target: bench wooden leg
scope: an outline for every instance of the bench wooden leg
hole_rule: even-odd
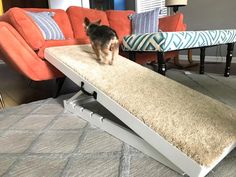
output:
[[[193,64],[192,55],[192,50],[190,49],[188,49],[188,60],[189,64]]]
[[[181,65],[179,59],[180,61],[179,57],[179,53],[177,56],[173,58],[174,62],[174,65],[180,68],[183,68],[183,65]]]
[[[131,51],[128,52],[129,56],[129,59],[135,62],[136,58],[136,56],[135,52]]]
[[[204,74],[204,69],[205,55],[205,50],[206,48],[205,47],[201,47],[200,50],[200,67],[199,74]]]
[[[158,62],[158,73],[163,74],[161,75],[165,75],[166,69],[166,65],[164,60],[164,56],[163,52],[157,52],[157,54],[158,60],[157,58]]]
[[[229,77],[230,73],[230,69],[232,57],[233,55],[234,43],[229,43],[227,47],[227,50],[226,63],[224,75],[225,77]]]
[[[188,62],[190,63],[185,65],[180,63],[179,59],[179,55],[178,54],[175,58],[174,56],[174,65],[175,65],[180,68],[183,69],[191,67],[198,65],[198,64],[193,62],[192,57],[192,50],[190,49],[187,50],[188,54]]]

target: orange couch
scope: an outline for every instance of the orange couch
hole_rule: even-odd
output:
[[[85,44],[90,42],[84,31],[82,23],[85,16],[86,16],[92,20],[102,19],[102,24],[108,25],[117,31],[121,43],[123,36],[131,34],[131,24],[128,16],[135,12],[131,11],[115,11],[113,10],[103,11],[72,6],[65,11],[57,9],[30,9],[12,8],[0,17],[0,56],[5,62],[30,79],[36,81],[48,80],[63,77],[63,74],[44,59],[44,48],[52,46],[58,46],[80,44]],[[26,15],[26,11],[40,12],[41,11],[51,11],[55,12],[54,19],[64,34],[66,40],[44,40],[42,33],[30,17]],[[177,14],[175,15],[161,18],[159,23],[161,31],[178,31],[185,30],[186,26],[183,22],[183,14]],[[146,57],[137,58],[137,63],[144,63]],[[165,56],[168,58],[178,55],[176,52]]]

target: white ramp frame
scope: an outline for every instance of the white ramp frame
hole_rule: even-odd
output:
[[[98,127],[112,135],[118,138],[124,142],[132,146],[149,156],[179,173],[179,174],[184,175],[184,172],[177,167],[162,155],[155,149],[138,136],[131,130],[126,128],[119,124],[114,122],[110,119],[102,116],[87,109],[81,106],[83,104],[87,103],[91,101],[95,101],[92,97],[83,95],[82,91],[79,91],[77,94],[70,99],[66,101],[65,99],[64,104],[64,106],[66,110],[77,115],[90,123],[95,126]]]
[[[109,97],[100,90],[94,86],[85,79],[84,78],[62,62],[45,52],[45,58],[58,69],[79,86],[80,86],[83,81],[84,85],[83,87],[86,91],[91,93],[96,92],[97,96],[96,102],[97,101],[107,109],[111,112],[145,141],[155,149],[157,154],[161,154],[166,160],[166,167],[170,161],[174,166],[169,165],[169,167],[181,173],[181,171],[188,175],[192,177],[203,177],[207,174],[236,146],[236,144],[234,144],[225,150],[225,151],[218,160],[217,160],[210,166],[203,166],[199,164],[167,141],[161,136],[153,130],[146,125],[140,120],[130,113]],[[115,134],[113,135],[117,137],[119,135]],[[67,107],[69,110],[70,108],[68,105]],[[90,110],[89,114],[92,112]]]

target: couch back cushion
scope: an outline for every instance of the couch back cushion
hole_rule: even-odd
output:
[[[130,35],[132,31],[131,28],[131,20],[129,19],[129,15],[134,14],[135,12],[131,10],[125,10],[127,11],[120,10],[122,11],[116,10],[109,10],[105,12],[107,13],[106,14],[111,28],[113,28],[116,32],[119,38],[119,42],[121,43],[124,36],[129,35]]]
[[[104,25],[108,25],[109,27],[109,23],[106,14],[106,12],[99,10],[85,8],[74,6],[72,6],[67,9],[67,13],[69,17],[72,27],[74,33],[74,37],[82,44],[86,44],[90,42],[85,32],[84,25],[83,27],[84,18],[86,17],[90,19],[91,22],[96,21],[101,19],[101,24]]]
[[[53,17],[53,18],[62,31],[64,35],[65,39],[73,39],[74,37],[74,36],[71,24],[70,25],[70,21],[67,14],[64,10],[58,9],[47,9],[31,8],[27,8],[24,10],[27,10],[33,12],[53,12],[56,14]]]
[[[30,17],[29,18],[25,11],[26,10],[24,10],[20,8],[12,8],[10,9],[0,17],[0,20],[5,21],[11,24],[21,35],[24,38],[31,48],[35,50],[42,46],[44,42],[44,39],[42,34],[40,30]]]
[[[53,12],[31,12],[27,11],[27,13],[34,21],[40,29],[43,34],[45,40],[64,40],[65,38],[63,33],[60,28],[57,24],[53,18],[53,17],[55,13]]]
[[[182,31],[186,31],[186,24],[184,24],[183,19],[183,14],[181,13],[176,13],[176,14],[169,16],[164,17],[159,19],[159,29],[162,31],[167,32]]]
[[[158,19],[160,8],[158,7],[153,10],[140,13],[138,13],[131,15],[132,27],[132,33],[134,34],[138,34],[153,33],[158,32],[158,25],[159,19]]]
[[[73,38],[73,32],[71,27],[70,22],[65,11],[61,10],[47,9],[24,9],[15,7],[10,9],[0,17],[0,20],[5,21],[12,25],[21,35],[33,50],[37,50],[43,45],[45,41],[42,33],[36,24],[33,20],[27,13],[26,11],[40,12],[45,11],[50,11],[55,12],[54,20],[56,21],[58,25],[61,29],[64,34],[65,38]]]

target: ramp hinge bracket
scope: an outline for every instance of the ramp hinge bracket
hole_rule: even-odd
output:
[[[81,84],[80,88],[83,93],[87,95],[91,96],[95,99],[97,99],[97,92],[93,91],[93,93],[91,93],[87,92],[84,88],[84,84],[85,86],[84,82],[81,82]]]

